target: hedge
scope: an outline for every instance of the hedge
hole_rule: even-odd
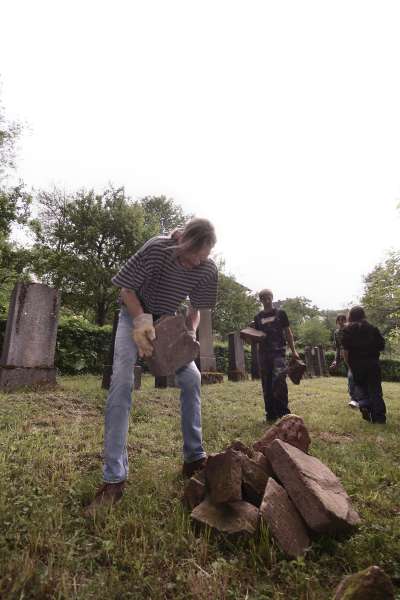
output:
[[[59,324],[56,345],[55,364],[60,374],[81,374],[85,373],[100,374],[107,360],[110,347],[112,326],[96,326],[79,317],[72,316],[67,318],[62,318]],[[381,359],[382,377],[384,381],[400,381],[400,360]],[[214,346],[217,366],[217,371],[227,374],[229,366],[228,344],[224,342],[216,342]],[[251,372],[251,351],[249,346],[244,346],[246,370]],[[0,350],[2,346],[6,323],[6,317],[0,317]],[[335,355],[334,351],[326,351],[325,355],[328,366],[333,360]],[[346,375],[344,364],[340,366],[338,375],[342,376]],[[303,357],[302,352],[298,352]]]

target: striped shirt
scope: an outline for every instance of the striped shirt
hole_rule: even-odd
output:
[[[181,303],[189,297],[191,305],[196,309],[206,309],[214,307],[216,302],[218,272],[217,267],[213,260],[208,259],[192,269],[185,268],[179,263],[174,247],[177,242],[169,237],[157,236],[145,243],[140,250],[129,259],[116,276],[112,277],[112,283],[117,286],[133,290],[141,302],[144,310],[155,315],[174,314]]]

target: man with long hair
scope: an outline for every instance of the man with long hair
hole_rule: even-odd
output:
[[[106,405],[105,418],[103,483],[86,512],[91,515],[99,505],[112,504],[121,499],[128,474],[127,436],[133,384],[133,370],[137,357],[151,357],[153,350],[152,340],[156,339],[153,322],[163,315],[173,315],[183,301],[189,298],[190,304],[187,316],[187,326],[194,336],[200,321],[200,309],[211,309],[216,303],[218,270],[209,255],[216,242],[215,228],[208,220],[196,218],[188,222],[182,231],[174,231],[171,235],[154,237],[144,244],[140,250],[129,259],[112,281],[120,290],[121,307],[116,335],[112,378]],[[192,362],[176,371],[176,381],[181,390],[181,423],[183,438],[183,476],[190,476],[204,465],[206,458],[202,440],[200,388],[201,377],[196,364]]]
[[[386,424],[386,407],[383,398],[381,379],[381,373],[379,360],[380,352],[385,348],[385,341],[379,330],[368,322],[363,307],[355,306],[349,310],[348,323],[343,332],[342,343],[344,351],[344,360],[353,375],[356,391],[359,395],[359,408],[364,419],[373,423]]]

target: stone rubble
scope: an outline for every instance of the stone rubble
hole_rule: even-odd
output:
[[[311,441],[303,419],[296,415],[287,415],[267,430],[260,440],[249,447],[236,439],[225,451],[210,455],[204,469],[189,480],[185,487],[184,498],[186,505],[192,510],[191,517],[195,522],[206,525],[226,534],[255,533],[260,522],[264,521],[281,549],[288,557],[293,558],[304,555],[311,544],[310,538],[320,533],[335,534],[352,528],[360,523],[360,517],[352,507],[350,499],[339,480],[329,468],[316,458],[307,454]]]

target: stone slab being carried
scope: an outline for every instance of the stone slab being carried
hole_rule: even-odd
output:
[[[269,478],[260,508],[260,514],[262,518],[268,525],[279,546],[289,557],[294,558],[304,555],[307,549],[310,545],[310,539],[304,522],[296,508],[284,488],[277,483],[273,478]]]
[[[153,342],[154,350],[151,358],[146,359],[151,373],[155,376],[165,376],[174,374],[181,367],[188,364],[197,358],[200,348],[199,344],[188,332],[185,323],[185,319],[183,315],[165,316],[154,324],[156,338]]]
[[[249,343],[258,343],[265,339],[266,335],[265,333],[256,329],[252,327],[246,327],[240,331],[240,337],[244,342]]]
[[[360,523],[360,518],[357,512],[353,509],[350,499],[338,478],[329,468],[316,458],[308,455],[293,446],[276,438],[268,449],[268,457],[275,473],[308,526],[312,530],[319,533],[326,533],[335,534],[346,530]]]

